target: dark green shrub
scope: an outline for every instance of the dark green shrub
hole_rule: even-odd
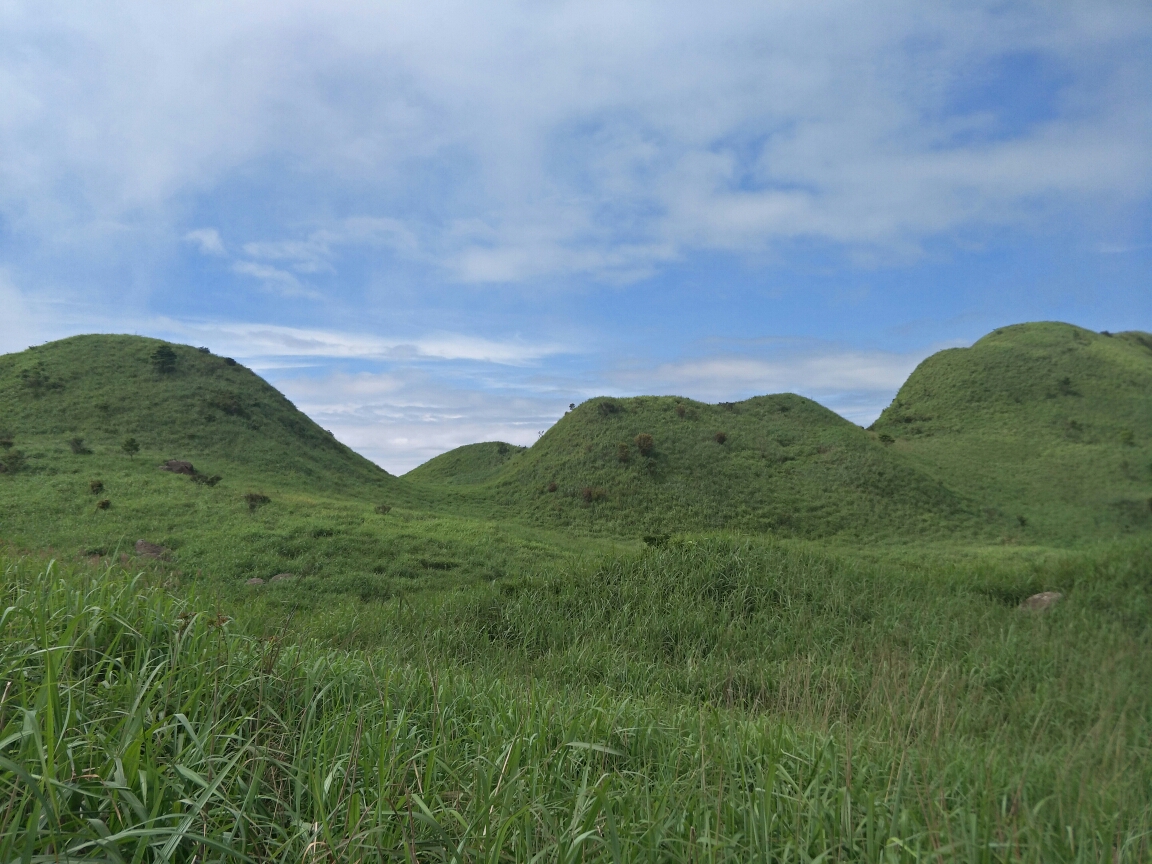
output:
[[[686,408],[682,403],[677,403],[675,407],[675,412],[679,418],[684,418],[686,415]]]
[[[160,345],[152,354],[150,359],[154,368],[158,373],[165,374],[176,372],[177,356],[173,349],[167,345]]]
[[[236,366],[237,362],[232,358],[224,358],[225,364],[229,366]]]
[[[716,443],[723,445],[727,439],[726,433],[722,431],[717,431],[714,436]]]
[[[209,348],[207,347],[202,346],[197,349],[200,353],[206,354],[210,354],[211,352]]]
[[[615,401],[609,400],[603,400],[598,405],[598,410],[601,415],[606,417],[619,412],[621,407]]]
[[[14,474],[19,472],[26,464],[26,460],[22,451],[13,449],[7,451],[3,462],[0,462],[0,469],[5,473]]]
[[[214,475],[210,476],[197,472],[190,475],[190,479],[195,483],[212,487],[218,484],[223,478],[219,475]]]
[[[648,433],[641,433],[636,436],[635,441],[638,450],[642,456],[648,456],[654,448],[654,440],[652,435]]]
[[[878,440],[885,445],[889,445],[893,444],[895,439],[891,436],[886,433],[882,433],[878,436]]]
[[[72,437],[68,443],[72,453],[78,455],[92,455],[92,450],[86,447],[83,438],[79,437]]]
[[[629,461],[630,457],[629,445],[625,442],[620,442],[617,446],[617,458],[621,463],[625,463]]]
[[[10,433],[0,433],[0,447],[6,451],[11,449],[14,445],[14,436]]]
[[[140,451],[140,446],[135,438],[129,437],[122,442],[121,448],[131,459]]]
[[[100,500],[96,503],[96,508],[100,510],[105,510],[109,509],[111,504],[110,499],[105,498]]]
[[[604,489],[597,487],[583,487],[580,491],[581,498],[587,503],[603,501],[607,498],[607,494]]]
[[[257,509],[271,502],[269,497],[261,493],[249,492],[244,495],[244,499],[248,506],[251,513],[255,513]]]
[[[1027,518],[1021,514],[1016,517],[1020,527],[1023,528],[1027,526],[1028,522]]]
[[[388,514],[392,508],[391,509],[391,505],[382,503],[375,506],[374,510],[377,514],[384,515]]]
[[[89,484],[91,494],[98,494],[104,490],[104,485],[102,481],[98,479],[92,479]]]
[[[558,487],[557,483],[553,481],[548,484],[546,488],[549,493],[553,493],[557,491]]]
[[[646,535],[642,538],[644,543],[648,546],[654,548],[662,548],[668,545],[670,539],[670,535],[666,533],[660,533],[662,534]]]

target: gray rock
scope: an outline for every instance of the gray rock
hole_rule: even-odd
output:
[[[1037,612],[1045,611],[1063,598],[1063,594],[1059,592],[1049,591],[1033,595],[1022,602],[1019,608],[1024,611]]]
[[[296,578],[294,574],[285,572],[277,574],[271,577],[270,582],[280,582],[292,580]]]
[[[247,579],[246,583],[247,585],[256,586],[260,586],[264,584],[264,580],[258,577]]]

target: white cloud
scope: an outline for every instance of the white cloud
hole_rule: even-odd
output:
[[[15,231],[54,242],[120,242],[127,229],[173,222],[188,200],[209,200],[239,175],[257,197],[269,188],[313,203],[297,237],[270,235],[256,223],[245,247],[250,258],[298,273],[325,272],[340,244],[374,244],[415,256],[466,282],[521,281],[574,272],[627,281],[695,248],[753,252],[797,237],[902,251],[948,231],[1031,224],[1065,208],[1085,212],[1147,198],[1152,177],[1152,105],[1147,98],[1152,10],[1142,3],[1049,4],[1043,2],[944,4],[922,0],[808,3],[577,2],[523,3],[317,4],[288,2],[207,3],[171,8],[125,1],[115,11],[14,2],[0,9],[0,211]],[[1024,102],[999,109],[986,98],[967,105],[960,97],[974,87],[996,92],[995,66],[1023,57],[1052,72]],[[358,236],[348,213],[366,219]]]
[[[287,297],[304,297],[312,299],[320,299],[321,294],[304,286],[294,274],[269,265],[256,263],[248,261],[236,261],[231,268],[233,272],[258,279],[265,290]]]
[[[222,256],[226,254],[222,239],[218,231],[213,228],[202,228],[190,231],[184,235],[185,242],[195,245],[203,255]]]
[[[432,332],[410,338],[401,338],[335,331],[240,323],[200,324],[186,322],[166,321],[161,325],[163,329],[185,338],[206,342],[218,352],[242,358],[255,358],[260,361],[274,361],[266,366],[261,362],[253,364],[263,368],[274,368],[276,358],[352,359],[363,360],[420,360],[465,361],[512,366],[523,365],[562,353],[572,353],[560,344],[533,344],[515,340],[499,341],[446,332]]]

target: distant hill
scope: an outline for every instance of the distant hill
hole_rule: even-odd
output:
[[[527,452],[528,448],[501,442],[484,442],[459,447],[435,457],[405,474],[404,478],[421,483],[456,486],[482,483],[492,479],[504,469],[512,459]]]
[[[1152,528],[1152,334],[1137,332],[1100,334],[1067,324],[1042,322],[1000,328],[965,349],[947,349],[928,358],[914,372],[872,428],[895,442],[891,449],[956,490],[983,501],[993,516],[1015,516],[1028,534],[1053,538],[1123,533]]]
[[[211,472],[219,462],[269,477],[290,478],[326,489],[396,482],[385,471],[343,445],[296,408],[280,392],[238,362],[194,348],[141,337],[121,335],[83,335],[54,342],[0,357],[0,434],[27,455],[27,470],[52,472],[58,464],[52,455],[69,453],[72,439],[82,440],[82,449],[119,453],[125,438],[136,438],[146,459],[189,459]]]
[[[719,528],[812,536],[847,534],[876,537],[918,535],[975,528],[982,520],[979,508],[904,460],[870,434],[810,400],[795,395],[777,395],[714,406],[676,397],[596,398],[583,403],[560,420],[528,450],[492,443],[456,449],[404,475],[415,483],[450,484],[512,516],[550,525],[616,528],[650,533]]]

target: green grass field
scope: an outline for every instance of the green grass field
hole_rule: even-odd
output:
[[[530,449],[492,442],[457,449],[397,479],[355,456],[244,367],[189,347],[130,337],[77,337],[0,359],[0,861],[1148,861],[1152,848],[1152,337],[1045,324],[1008,328],[924,362],[872,430],[864,430],[795,395],[713,406],[670,397],[590,400],[569,413]],[[1019,610],[1021,600],[1045,590],[1064,598],[1043,614]],[[193,462],[195,476],[157,470],[169,458]],[[165,547],[159,558],[137,553],[137,539]]]

